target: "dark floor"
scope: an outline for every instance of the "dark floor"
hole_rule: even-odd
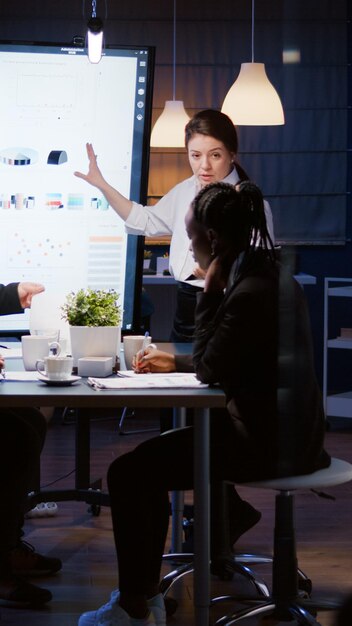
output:
[[[43,552],[59,556],[63,559],[63,569],[58,575],[41,580],[41,584],[52,590],[54,600],[43,610],[17,610],[0,608],[0,625],[33,626],[75,626],[82,611],[95,608],[106,601],[111,591],[118,583],[109,509],[103,507],[99,516],[92,516],[86,504],[81,502],[58,502],[58,516],[26,521],[26,538]],[[343,598],[352,588],[352,523],[352,482],[328,491],[335,500],[322,498],[311,492],[303,492],[296,495],[296,519],[299,566],[313,579],[313,596],[336,597]],[[42,458],[42,484],[46,485],[61,478],[56,484],[56,488],[72,486],[74,466],[74,423],[64,423],[57,414],[50,422],[47,440]],[[100,417],[92,422],[92,477],[105,476],[107,467],[111,460],[153,434],[119,436],[117,427],[118,419],[118,415]],[[241,488],[240,492],[262,511],[262,519],[258,525],[242,537],[237,546],[238,550],[271,554],[272,543],[274,493],[262,490]],[[352,421],[335,419],[327,433],[326,447],[331,454],[352,462]],[[194,622],[192,610],[192,576],[190,575],[172,593],[178,601],[178,610],[168,623],[173,626],[191,626]],[[231,583],[224,583],[212,578],[212,593],[216,595],[225,592],[251,592],[237,576]],[[334,612],[320,612],[318,618],[321,626],[335,626]],[[254,568],[270,586],[270,565]],[[228,607],[218,605],[212,612],[212,624],[217,616],[227,613]],[[138,428],[144,423],[140,415],[127,419],[132,428]],[[250,626],[261,623],[256,618],[242,622]],[[150,426],[159,424],[155,416],[145,423]],[[193,494],[187,493],[186,498],[189,503]],[[282,623],[266,620],[265,624]],[[4,507],[1,514],[7,514]]]

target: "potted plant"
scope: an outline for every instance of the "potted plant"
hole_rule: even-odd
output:
[[[69,324],[71,344],[71,350],[75,368],[80,357],[103,357],[112,356],[114,365],[119,352],[121,332],[121,307],[118,303],[119,295],[115,290],[97,290],[89,288],[81,289],[76,292],[71,292],[66,296],[66,300],[61,308],[63,317]]]

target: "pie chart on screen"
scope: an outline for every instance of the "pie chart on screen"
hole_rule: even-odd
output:
[[[30,148],[22,147],[14,147],[12,148],[7,148],[0,150],[0,163],[10,166],[26,166],[34,164],[38,161],[38,152]]]

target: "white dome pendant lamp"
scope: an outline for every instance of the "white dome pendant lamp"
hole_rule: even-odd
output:
[[[185,142],[184,138],[185,134],[185,127],[190,118],[187,114],[185,110],[183,101],[175,100],[176,94],[176,0],[173,3],[173,100],[166,101],[164,109],[160,116],[157,120],[152,130],[150,145],[152,147],[185,147]]]
[[[231,118],[235,125],[263,126],[278,125],[283,125],[285,122],[283,109],[279,95],[269,80],[266,73],[264,64],[254,62],[254,22],[255,0],[252,0],[252,62],[242,63],[239,75],[227,94],[223,103],[221,111],[226,114]]]

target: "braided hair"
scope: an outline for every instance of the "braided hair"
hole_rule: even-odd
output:
[[[203,187],[191,203],[194,219],[206,228],[213,230],[236,251],[244,251],[244,263],[249,262],[255,251],[259,248],[265,251],[270,260],[275,264],[275,257],[274,246],[267,228],[263,197],[259,188],[253,183],[249,181],[243,181],[235,186],[221,182],[213,183]]]

